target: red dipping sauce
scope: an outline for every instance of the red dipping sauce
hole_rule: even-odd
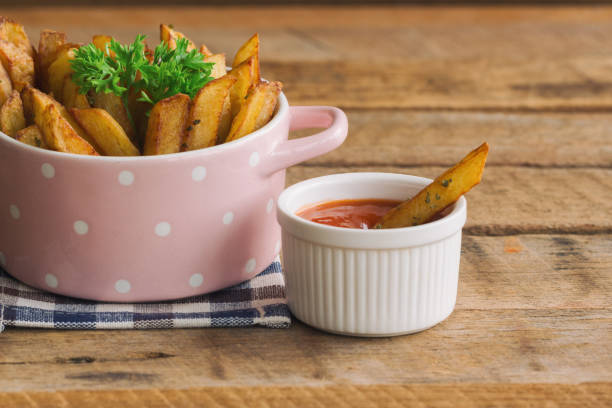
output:
[[[322,224],[347,228],[368,229],[373,228],[382,216],[388,211],[402,202],[402,201],[382,199],[351,199],[349,200],[338,200],[326,202],[302,208],[296,213],[299,217]]]

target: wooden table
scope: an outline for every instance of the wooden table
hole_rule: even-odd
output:
[[[2,12],[24,23],[33,38],[46,27],[68,31],[72,39],[85,41],[95,33],[113,33],[125,42],[141,32],[155,39],[159,22],[172,23],[196,42],[230,54],[255,30],[262,38],[263,76],[283,81],[292,105],[326,104],[342,107],[349,115],[350,135],[344,146],[333,152],[288,170],[288,184],[319,175],[349,171],[387,171],[432,177],[486,139],[492,147],[483,183],[469,194],[468,220],[464,233],[458,300],[454,313],[440,325],[419,334],[387,339],[358,339],[325,334],[297,322],[288,331],[256,328],[158,331],[108,331],[8,330],[0,336],[0,407],[185,407],[208,406],[309,407],[424,406],[443,407],[494,406],[612,406],[612,7],[553,8],[501,7],[414,8],[349,6],[342,8],[291,7],[255,8],[3,8]]]

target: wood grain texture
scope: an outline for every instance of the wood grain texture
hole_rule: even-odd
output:
[[[589,234],[604,232],[612,232],[612,169],[547,169],[500,166],[486,167],[482,182],[468,193],[468,219],[463,231],[469,234],[490,235],[501,235],[523,233],[553,233],[557,232]],[[302,165],[290,168],[287,173],[288,184],[319,176],[356,171],[369,171],[398,173],[433,178],[444,171],[446,167],[393,167],[389,166],[347,167],[333,166],[327,167]]]
[[[31,37],[36,39],[41,28],[52,28],[69,32],[71,40],[88,41],[94,33],[109,33],[124,41],[132,40],[137,33],[147,34],[152,43],[157,43],[159,22],[174,23],[197,43],[205,43],[215,52],[233,53],[255,30],[260,33],[264,77],[285,82],[286,92],[293,104],[328,104],[346,107],[433,109],[513,109],[542,110],[561,109],[602,110],[612,108],[612,77],[609,73],[612,29],[608,22],[612,15],[612,7],[575,8],[501,7],[464,7],[432,8],[379,6],[363,8],[321,7],[183,7],[169,8],[105,7],[92,9],[79,7],[5,8],[3,13],[24,23]]]
[[[491,147],[486,166],[518,166],[563,168],[580,167],[593,167],[612,168],[612,114],[561,114],[557,113],[537,114],[508,113],[436,112],[416,112],[404,110],[358,110],[346,110],[349,122],[349,136],[341,147],[332,152],[309,161],[308,165],[343,166],[353,167],[379,165],[407,167],[412,166],[449,166],[455,163],[469,151],[487,140]],[[295,134],[303,136],[314,133],[307,130]]]
[[[161,331],[90,331],[61,331],[7,330],[2,339],[0,390],[5,392],[121,389],[130,388],[150,389],[155,388],[181,389],[208,386],[220,387],[357,385],[361,384],[472,383],[541,383],[579,384],[589,382],[612,382],[612,354],[604,352],[611,342],[612,312],[604,309],[567,309],[561,310],[507,309],[503,310],[457,310],[444,322],[427,331],[414,335],[383,339],[364,339],[332,336],[298,323],[290,330],[250,329],[225,329]]]
[[[609,406],[612,402],[609,383],[585,383],[576,385],[558,384],[469,384],[445,385],[419,384],[401,385],[344,385],[313,387],[275,387],[203,388],[172,390],[158,389],[147,391],[137,389],[112,391],[76,391],[8,393],[0,394],[4,408],[49,408],[53,407],[76,408],[93,405],[103,408],[139,408],[145,406],[150,408],[199,407],[233,407],[290,408],[294,407],[305,408],[317,407],[362,408],[376,406],[395,408],[410,406],[440,408],[487,407],[536,407],[549,406],[558,408],[581,407],[585,408]]]

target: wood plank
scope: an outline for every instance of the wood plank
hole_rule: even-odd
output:
[[[77,408],[94,405],[101,408],[139,408],[144,406],[153,408],[217,406],[241,408],[245,406],[266,408],[297,407],[303,408],[332,406],[341,408],[382,407],[394,408],[411,406],[439,408],[488,407],[514,406],[521,407],[553,406],[558,408],[575,407],[603,407],[612,405],[611,383],[584,383],[580,384],[470,384],[443,385],[423,384],[397,385],[338,385],[315,387],[263,387],[215,388],[211,387],[174,390],[157,389],[149,390],[77,391],[8,393],[0,393],[4,408],[48,408],[60,406],[67,408]]]
[[[577,233],[584,234],[612,232],[612,169],[546,169],[499,166],[486,167],[482,183],[467,194],[468,218],[464,231],[469,234],[488,235],[502,235],[522,233]],[[393,167],[389,166],[347,167],[335,167],[308,166],[300,165],[287,170],[287,181],[288,185],[307,179],[324,175],[358,171],[391,172],[433,178],[444,171],[444,167]]]
[[[293,104],[328,104],[346,107],[436,109],[608,110],[612,105],[612,83],[610,79],[608,55],[612,52],[610,19],[612,15],[612,7],[577,8],[499,7],[401,8],[388,6],[367,8],[327,7],[302,7],[164,8],[104,7],[91,9],[79,7],[39,8],[7,8],[4,13],[25,23],[32,37],[36,38],[40,29],[51,27],[67,31],[74,40],[84,41],[99,32],[115,34],[122,41],[130,40],[139,32],[149,35],[153,43],[157,38],[157,27],[160,22],[173,22],[197,42],[204,42],[215,50],[231,54],[254,31],[261,31],[263,76],[285,82],[285,90]]]
[[[336,384],[489,383],[552,383],[573,384],[611,381],[612,354],[605,352],[611,342],[612,311],[603,309],[527,310],[457,310],[445,321],[428,331],[413,335],[384,339],[370,339],[343,337],[326,334],[298,323],[288,330],[252,329],[159,330],[143,331],[59,331],[9,329],[2,335],[0,357],[0,390],[7,392],[120,389],[125,388],[156,388],[181,389],[195,387],[323,386]]]
[[[329,154],[310,160],[308,164],[351,166],[389,165],[396,166],[448,166],[455,163],[471,149],[486,141],[490,144],[491,148],[487,162],[487,166],[504,165],[542,167],[599,167],[612,168],[612,139],[609,134],[612,127],[612,115],[607,114],[503,113],[439,112],[418,112],[394,109],[390,110],[346,110],[349,121],[349,136],[342,146]],[[302,136],[313,134],[311,130],[295,132]]]

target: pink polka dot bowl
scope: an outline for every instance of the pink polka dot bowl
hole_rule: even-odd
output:
[[[13,276],[29,285],[67,296],[104,301],[129,302],[168,300],[215,291],[249,279],[262,271],[273,261],[280,251],[280,228],[275,217],[275,202],[285,185],[285,168],[332,150],[346,139],[348,124],[343,111],[333,107],[289,107],[286,97],[281,94],[277,113],[267,125],[242,139],[202,150],[157,156],[135,157],[100,157],[75,155],[34,148],[0,133],[0,265]],[[327,128],[316,135],[288,141],[289,129]]]

